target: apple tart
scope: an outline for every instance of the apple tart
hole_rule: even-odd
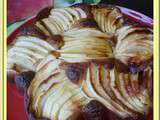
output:
[[[15,77],[15,83],[25,96],[25,104],[28,114],[30,120],[112,120],[135,120],[146,119],[152,107],[152,78],[153,38],[152,28],[146,27],[128,20],[126,18],[118,7],[109,5],[91,5],[79,4],[65,8],[47,8],[43,10],[38,14],[34,23],[28,26],[21,31],[10,45],[8,51],[8,59],[7,68],[18,73]]]

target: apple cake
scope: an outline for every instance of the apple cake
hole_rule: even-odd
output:
[[[20,91],[25,95],[25,106],[30,120],[145,120],[152,109],[153,98],[152,87],[153,40],[153,33],[152,28],[140,24],[130,20],[125,16],[117,6],[100,4],[98,5],[92,5],[79,4],[64,8],[46,8],[37,15],[34,22],[21,30],[17,35],[16,39],[8,46],[8,60],[7,67],[8,71],[16,72],[15,82]]]

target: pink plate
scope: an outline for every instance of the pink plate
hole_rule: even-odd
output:
[[[26,112],[24,106],[24,101],[23,96],[19,94],[18,90],[17,90],[15,85],[13,83],[7,82],[7,120],[27,120],[27,117]],[[144,15],[140,13],[126,8],[120,7],[119,7],[124,14],[129,20],[137,22],[145,26],[151,27],[152,29],[153,25],[153,20],[145,15]],[[7,41],[7,45],[11,43],[15,38],[17,34],[21,31],[21,29],[30,24],[34,22],[35,21],[35,17],[32,17],[19,27],[13,32],[8,36]]]

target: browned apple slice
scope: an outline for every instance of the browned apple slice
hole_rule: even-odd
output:
[[[50,112],[49,114],[50,110],[50,109],[45,110],[47,109],[45,108],[44,110],[45,105],[50,103],[46,101],[48,100],[47,99],[53,95],[53,96],[64,87],[64,83],[66,82],[62,82],[60,83],[54,84],[42,95],[41,96],[38,102],[38,105],[36,109],[37,109],[37,115],[42,116],[50,117],[49,116]],[[50,105],[53,103],[50,101],[51,102]]]
[[[36,92],[35,94],[37,88],[38,88],[41,83],[42,82],[47,79],[49,78],[49,76],[53,75],[59,72],[58,68],[58,64],[59,65],[61,61],[56,59],[52,59],[51,61],[47,61],[49,62],[45,64],[38,70],[37,69],[37,73],[34,80],[32,81],[30,87],[28,89],[28,95],[33,94],[33,96],[36,94]],[[43,60],[42,62],[44,62]]]
[[[64,113],[60,113],[67,110],[68,111],[71,109],[71,106],[70,107],[69,104],[75,95],[79,94],[80,90],[78,87],[77,90],[76,88],[74,93],[71,93],[73,94],[69,96],[65,101],[64,103],[63,101],[63,105],[62,103],[58,110],[55,117],[54,118],[54,119],[58,119],[57,120],[61,118],[62,119],[63,118],[64,120],[65,116],[67,119],[68,115],[62,115],[64,116],[59,115]],[[68,104],[68,109],[64,109],[67,108],[64,106],[67,106]],[[78,98],[79,100],[81,99],[79,98]],[[74,107],[76,106],[72,106],[73,107]],[[76,116],[76,115],[75,114],[75,116]]]
[[[87,61],[91,59],[103,59],[112,56],[112,49],[106,41],[110,38],[109,37],[98,30],[96,30],[93,28],[83,28],[79,30],[78,29],[73,31],[73,30],[67,32],[68,34],[69,35],[65,34],[64,39],[65,43],[64,45],[59,51],[61,54],[60,58],[65,60],[69,62],[82,62]],[[95,33],[93,37],[91,33],[91,32],[92,30],[94,34]],[[105,37],[101,37],[102,34]],[[82,38],[80,39],[79,39],[80,37]],[[98,41],[100,42],[95,42]],[[84,36],[82,37],[80,36]]]
[[[143,74],[141,71],[139,74],[140,77],[138,79],[140,87],[139,93],[135,94],[135,98],[136,96],[143,105],[144,103],[144,106],[146,106],[145,112],[147,113],[148,112],[148,108],[152,106],[151,101],[151,99],[150,99],[152,96],[152,86],[151,88],[152,82],[152,77],[151,79],[152,75],[152,70],[148,65],[148,68],[147,66],[145,70],[144,68]],[[147,86],[149,85],[150,87]]]
[[[19,70],[18,68],[19,71],[30,70],[34,71],[38,62],[46,56],[51,51],[55,50],[55,48],[48,43],[42,39],[34,36],[19,36],[21,37],[17,37],[14,44],[13,43],[13,47],[8,50],[8,69],[12,69],[14,66],[18,66]]]
[[[113,69],[111,70],[110,71],[110,85],[111,89],[115,95],[117,99],[118,99],[125,105],[129,108],[133,110],[135,110],[134,103],[133,105],[126,100],[127,99],[129,98],[124,97],[126,98],[124,98],[120,90],[119,91],[119,87],[118,87],[116,82],[117,80],[116,76],[118,75],[116,74],[114,69]]]
[[[66,103],[64,102],[67,102],[71,96],[75,94],[79,88],[74,84],[70,82],[69,83],[65,85],[63,89],[62,88],[63,93],[59,99],[58,97],[56,102],[52,102],[55,104],[52,104],[52,107],[50,112],[51,118],[59,120],[58,119],[58,112],[62,105]],[[52,100],[54,100],[55,96],[54,97]]]
[[[136,110],[133,110],[128,107],[124,104],[122,103],[124,102],[120,102],[122,101],[118,99],[115,94],[112,90],[110,84],[111,80],[109,79],[111,79],[110,72],[111,69],[107,68],[103,65],[101,65],[100,70],[100,74],[99,72],[100,76],[100,83],[103,88],[107,94],[108,94],[112,101],[114,101],[121,106],[121,107],[129,112],[131,113],[129,114],[136,114]]]
[[[67,40],[72,40],[71,38],[74,37],[88,37],[86,36],[94,37],[98,37],[103,38],[107,40],[110,39],[111,36],[108,34],[106,34],[97,29],[93,28],[84,27],[80,29],[79,28],[75,28],[71,29],[70,30],[63,33],[63,34],[66,38],[65,42],[66,41],[67,43]],[[82,39],[76,39],[79,40],[84,40]],[[71,37],[69,38],[67,39],[67,37]]]
[[[152,30],[148,28],[142,27],[138,27],[131,25],[127,25],[122,27],[118,30],[117,31],[117,44],[114,51],[115,58],[119,59],[119,60],[125,64],[129,65],[131,64],[135,65],[139,65],[143,63],[143,62],[148,60],[152,58],[153,54],[153,37]]]
[[[85,80],[82,82],[82,91],[87,98],[93,99],[95,98],[91,98],[92,94],[89,89]]]
[[[63,106],[67,104],[65,103],[71,102],[71,103],[74,101],[70,101],[73,99],[69,99],[73,97],[71,96],[78,94],[76,93],[80,91],[80,90],[77,86],[72,83],[68,81],[65,81],[64,84],[62,82],[62,87],[58,88],[59,89],[54,92],[52,92],[52,90],[47,92],[47,94],[43,95],[42,99],[41,104],[38,104],[42,106],[42,110],[44,110],[42,114],[44,115],[42,116],[48,116],[50,118],[54,118],[52,119],[58,120],[59,114],[60,114],[60,110],[63,110]],[[75,107],[75,105],[71,106],[70,107],[66,109],[65,107],[64,110],[64,111],[69,110],[73,108],[78,106],[78,103]],[[52,86],[52,89],[54,89],[54,86]],[[81,99],[77,97],[77,100]],[[63,117],[68,117],[66,116],[60,116]]]
[[[136,82],[140,81],[139,80],[137,77],[138,81],[134,80],[136,78],[131,76],[135,76],[131,74],[130,76],[129,74],[130,83],[129,87],[130,85],[130,90],[127,89],[127,85],[126,83],[126,88],[130,96],[137,99],[137,101],[138,101],[145,105],[146,107],[146,109],[149,104],[147,98],[148,100],[148,94],[149,96],[148,91],[149,90],[145,90],[145,93],[143,90],[143,93],[141,89],[140,91],[140,87],[138,90],[135,90],[135,85],[136,87],[138,83],[134,83]],[[126,82],[128,80],[125,80],[125,84]]]
[[[123,73],[117,73],[117,85],[122,94],[123,97],[131,104],[138,110],[139,110],[139,112],[143,113],[144,109],[143,107],[144,107],[140,101],[137,101],[139,100],[130,95],[130,93],[126,90],[125,81],[126,80],[128,79],[125,79],[125,76],[127,76]]]
[[[8,58],[8,62],[7,60],[8,64],[7,62],[8,66],[8,69],[12,69],[18,71],[22,71],[20,72],[27,70],[35,71],[35,66],[33,65],[37,62],[35,60],[28,56],[22,53],[13,53],[9,55]]]
[[[58,9],[53,9],[51,10],[51,14],[49,16],[48,21],[47,19],[41,20],[44,21],[45,25],[49,28],[52,33],[52,34],[56,34],[66,31],[68,31],[71,27],[74,22],[82,18],[86,18],[87,17],[84,11],[80,8],[66,8],[64,9],[60,8],[56,8]],[[56,30],[52,28],[53,26],[58,28],[58,26],[60,27],[59,31],[57,28],[57,32]],[[55,25],[56,23],[57,25],[57,26]]]
[[[135,94],[130,84],[127,84],[127,82],[128,82],[130,78],[128,77],[131,77],[127,74],[121,73],[117,73],[120,75],[117,75],[118,77],[119,82],[117,84],[123,96],[123,97],[127,98],[128,102],[135,106],[139,112],[143,114],[147,112],[150,105],[148,90],[147,89],[140,91],[140,93],[139,94]],[[130,89],[129,87],[130,85]]]
[[[107,94],[103,88],[100,83],[100,76],[101,78],[100,73],[100,65],[97,65],[91,64],[91,71],[92,75],[91,78],[93,85],[93,86],[98,93],[102,97],[107,101],[109,101],[111,105],[112,105],[120,112],[116,114],[120,114],[121,112],[124,113],[120,115],[125,118],[127,116],[129,116],[133,114],[127,110],[123,108],[125,106],[122,106],[116,102],[114,101],[116,100],[112,100],[110,96]]]
[[[45,26],[46,25],[42,25],[44,24],[40,21],[37,21],[35,24],[35,26],[41,30],[46,36],[51,36],[51,34]]]
[[[64,120],[69,119],[73,120],[71,119],[75,120],[73,119],[78,119],[78,118],[81,114],[82,110],[81,112],[82,107],[88,103],[89,102],[88,99],[85,98],[83,93],[82,92],[78,92],[78,93],[74,95],[70,98],[69,99],[62,107],[59,113],[59,117],[58,115],[59,120]]]
[[[61,97],[62,97],[64,90],[63,92],[63,88],[65,88],[65,83],[66,85],[68,81],[64,81],[66,82],[61,83],[61,85],[60,89],[58,89],[54,92],[51,91],[51,90],[44,96],[42,97],[48,97],[46,98],[42,99],[44,100],[45,99],[45,103],[43,100],[42,111],[43,109],[42,116],[44,116],[48,118],[53,118],[54,116],[50,115],[54,113],[51,113],[52,107],[57,100]],[[52,88],[53,91],[54,87],[54,85]],[[50,96],[45,96],[48,94]]]
[[[114,34],[116,30],[117,29],[123,25],[124,19],[123,21],[123,16],[120,10],[116,7],[105,7],[107,8],[103,7],[99,7],[97,8],[93,8],[92,12],[94,17],[94,18],[103,32],[106,32],[108,34]]]
[[[83,10],[84,11],[85,11],[87,18],[93,18],[93,16],[91,12],[93,6],[89,5],[90,4],[86,4],[76,3],[78,4],[74,4],[73,6],[70,6],[74,8],[79,8]]]
[[[52,22],[52,20],[48,18],[44,18],[46,19],[42,19],[42,21],[43,23],[50,32],[52,35],[59,34],[61,33],[61,30],[55,21]]]
[[[42,98],[40,97],[44,95],[42,94],[44,94],[53,86],[57,84],[60,84],[66,80],[65,77],[66,77],[64,71],[62,71],[62,72],[54,74],[52,74],[52,75],[47,78],[49,79],[46,79],[42,82],[41,83],[38,88],[37,88],[35,93],[37,94],[34,95],[34,99],[32,101],[32,106],[36,108],[37,107],[38,107],[39,100]]]
[[[86,13],[82,8],[76,7],[73,9],[76,10],[79,14],[81,19],[82,18],[87,18],[88,17]]]
[[[87,73],[87,75],[86,79],[86,83],[88,88],[92,94],[92,96],[90,96],[90,97],[95,99],[99,101],[103,104],[108,108],[110,109],[122,117],[126,117],[124,110],[123,112],[122,112],[116,108],[118,105],[116,107],[111,104],[113,104],[113,100],[112,102],[109,98],[105,99],[107,97],[103,98],[104,96],[103,94],[103,97],[100,95],[99,94],[97,91],[98,87],[97,90],[95,86],[94,87],[95,83],[93,83],[91,75],[92,75],[90,70],[88,68],[88,71],[86,71],[90,73]],[[106,94],[105,95],[106,97]],[[107,96],[108,98],[108,95]]]
[[[138,94],[140,91],[139,78],[139,74],[138,73],[132,74],[131,72],[129,82],[130,82],[132,89],[135,94]]]

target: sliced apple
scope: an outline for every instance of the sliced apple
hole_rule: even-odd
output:
[[[89,87],[88,87],[86,82],[85,79],[82,83],[82,91],[85,96],[89,99],[90,98],[91,99],[95,99],[91,97],[93,96],[92,93],[90,91]]]
[[[21,41],[25,41],[33,43],[35,43],[35,44],[40,46],[49,51],[56,50],[55,48],[46,41],[37,37],[31,36],[23,36],[19,37],[18,41],[20,42]]]
[[[42,59],[41,62],[40,61],[36,68],[36,71],[39,71],[44,65],[53,60],[56,59],[55,56],[51,55],[47,55],[46,58]]]
[[[110,73],[110,69],[106,69],[103,64],[102,66],[101,64],[100,69],[100,74],[99,72],[100,77],[100,81],[99,81],[104,90],[108,95],[110,97],[111,101],[113,101],[117,104],[123,108],[120,108],[125,110],[126,111],[131,113],[129,113],[131,117],[133,115],[134,115],[133,109],[132,111],[130,108],[129,108],[118,99],[112,90],[110,85],[111,79],[110,81],[111,78]]]
[[[43,110],[42,116],[47,116],[45,117],[49,118],[54,116],[51,116],[51,112],[53,104],[61,97],[62,97],[64,90],[63,89],[65,86],[66,82],[67,82],[69,81],[65,81],[60,90],[59,88],[56,92],[52,93],[54,92],[49,93],[51,94],[46,100],[44,105]]]
[[[91,64],[91,72],[92,74],[91,78],[93,85],[93,86],[98,93],[102,97],[107,101],[109,101],[111,105],[112,105],[116,108],[119,113],[116,114],[119,114],[123,117],[125,118],[127,116],[131,116],[132,114],[132,113],[128,111],[129,110],[122,108],[125,107],[121,105],[123,104],[119,104],[113,100],[103,88],[100,83],[100,77],[101,79],[100,72],[100,64],[99,66]]]
[[[58,72],[60,71],[57,71],[58,65],[60,64],[60,60],[58,60],[52,59],[54,60],[50,61],[43,66],[40,70],[38,70],[36,75],[34,79],[31,83],[30,87],[28,89],[28,95],[32,94],[35,95],[36,93],[35,92],[37,88],[41,83],[42,82],[47,79],[47,78],[53,74],[57,73]]]
[[[142,27],[138,27],[131,25],[127,25],[129,26],[124,26],[121,28],[117,30],[117,44],[114,51],[115,58],[119,59],[120,60],[125,64],[133,64],[137,65],[147,60],[151,59],[151,58],[153,55],[153,35],[152,30],[148,29],[150,28]]]
[[[118,99],[125,105],[129,108],[133,110],[135,110],[134,106],[130,103],[128,102],[127,102],[126,98],[122,98],[124,97],[120,94],[122,94],[118,88],[118,86],[116,84],[116,78],[117,80],[116,76],[115,71],[113,68],[111,71],[110,69],[110,85],[111,89],[115,95],[117,99]]]
[[[37,94],[34,95],[34,99],[32,101],[32,105],[36,107],[34,108],[38,107],[38,103],[40,98],[41,100],[41,96],[50,89],[50,87],[54,85],[59,84],[65,81],[66,79],[65,73],[62,71],[62,72],[54,74],[53,74],[47,79],[42,82],[41,83],[38,88],[37,88],[35,93]]]
[[[24,69],[29,70],[35,70],[36,65],[38,61],[45,57],[49,52],[49,51],[56,50],[52,46],[43,40],[37,37],[33,36],[19,36],[21,37],[17,37],[12,47],[8,51],[8,57],[9,61],[8,63],[10,67],[12,67],[13,67],[15,63],[16,66],[20,66],[22,67],[18,70],[21,72],[23,72]],[[24,59],[22,60],[20,62],[20,59]],[[19,58],[20,57],[22,58]]]
[[[34,52],[31,50],[26,48],[18,47],[14,47],[9,50],[8,51],[8,55],[10,55],[12,53],[16,52],[23,53],[29,56],[33,56],[31,57],[34,58],[36,60],[44,58],[44,55]]]
[[[114,7],[112,9],[108,8],[101,7],[103,8],[93,8],[92,11],[94,18],[103,32],[106,32],[108,34],[114,34],[116,30],[117,29],[122,26],[124,22],[122,13],[121,12],[119,9],[120,8]]]
[[[86,12],[82,9],[77,7],[73,8],[80,14],[80,18],[87,18]]]
[[[35,65],[34,67],[35,61],[35,60],[28,56],[24,54],[18,54],[20,53],[16,54],[18,53],[12,53],[12,54],[8,56],[8,62],[7,60],[8,64],[7,62],[8,65],[8,69],[12,69],[17,71],[20,72],[27,70],[30,70],[35,71]]]
[[[73,96],[77,95],[80,91],[80,89],[78,88],[76,89],[75,90],[73,94],[72,92],[72,95],[68,97],[65,101],[64,103],[63,101],[63,105],[62,103],[58,110],[55,116],[54,115],[54,119],[55,119],[59,120],[59,116],[61,113],[61,111],[65,110],[63,109],[66,105],[67,104],[68,106],[68,103],[72,100]],[[61,117],[67,117],[67,115],[63,116]],[[70,109],[69,105],[68,107],[68,109]]]
[[[130,74],[130,79],[129,80],[131,84],[132,89],[136,95],[137,94],[140,92],[139,78],[139,74],[137,73],[133,74]]]
[[[54,103],[52,106],[52,109],[50,113],[51,113],[50,116],[51,114],[51,118],[59,120],[58,119],[58,113],[61,107],[62,106],[68,101],[70,97],[76,93],[77,93],[77,91],[79,88],[77,86],[70,82],[71,83],[66,84],[63,89],[63,93],[61,97],[55,102]]]
[[[54,11],[53,12],[56,11],[62,14],[66,17],[67,17],[70,22],[73,23],[74,21],[73,15],[66,10],[69,8],[66,8],[62,9],[54,9]],[[51,11],[51,14],[55,14],[53,13],[52,13]]]
[[[89,31],[88,32],[86,28],[86,32],[82,32],[83,30],[85,31],[85,29],[81,28],[82,31],[78,30],[77,29],[77,33],[75,35],[75,31],[68,31],[68,32],[70,35],[65,34],[64,39],[65,43],[58,52],[62,53],[61,54],[60,58],[65,60],[68,61],[73,62],[75,60],[77,62],[82,61],[86,61],[90,59],[102,59],[113,56],[112,55],[112,50],[108,43],[107,45],[107,39],[110,38],[99,31],[97,29],[97,35],[95,29],[91,28],[88,28]],[[93,30],[94,32],[94,36],[93,37],[91,33],[89,32]],[[103,34],[103,37],[100,36]],[[83,35],[80,35],[81,34]],[[100,42],[97,42],[98,41]],[[95,44],[96,43],[98,44]]]
[[[64,87],[65,81],[60,83],[54,84],[47,90],[48,91],[44,93],[40,98],[38,102],[37,110],[37,114],[39,114],[41,116],[49,117],[50,115],[50,109],[43,109],[46,107],[44,106],[48,104],[52,105],[52,102],[51,101],[47,102],[47,99],[52,96],[53,96]]]
[[[71,22],[70,24],[68,20],[69,19],[63,18],[65,17],[58,12],[54,12],[54,15],[52,15],[48,16],[52,19],[51,20],[55,21],[60,27],[61,25],[61,30],[64,31],[68,30],[71,26]],[[68,21],[66,23],[65,19]],[[57,13],[57,14],[56,15],[56,13]]]
[[[60,30],[59,33],[62,32],[67,31],[71,28],[73,23],[78,20],[82,18],[86,18],[87,17],[85,13],[82,9],[78,8],[66,8],[64,9],[58,8],[56,9],[52,9],[51,11],[51,15],[50,13],[49,18],[52,18],[50,19],[51,21],[53,25],[54,23],[52,22],[53,20],[56,24],[57,22],[57,25],[61,26],[60,29],[61,27],[61,32]],[[49,28],[53,34],[58,33],[58,32],[54,32],[53,28]],[[47,21],[44,22],[48,24],[47,27],[49,27],[49,24],[51,24]]]
[[[120,90],[123,97],[131,104],[140,112],[143,113],[144,107],[143,109],[143,105],[139,102],[141,101],[138,101],[135,97],[134,99],[131,95],[130,97],[130,93],[126,90],[125,83],[125,81],[124,74],[122,73],[119,74],[118,72],[117,75],[118,85],[117,83],[119,90]]]
[[[46,19],[42,19],[43,24],[45,25],[48,30],[52,33],[52,35],[56,34],[60,34],[61,33],[60,29],[58,25],[56,25],[57,23],[55,21],[54,25],[49,18],[44,18]]]
[[[128,78],[125,78],[124,83],[125,81],[126,91],[127,90],[129,95],[133,98],[135,99],[136,97],[137,101],[136,99],[137,102],[136,103],[140,102],[140,103],[144,105],[142,106],[146,106],[147,105],[146,100],[147,96],[145,95],[146,96],[142,96],[144,95],[138,86],[138,79],[139,81],[138,77],[138,75],[136,79],[136,75],[133,75],[131,74],[126,76],[128,76]],[[130,82],[129,85],[127,84],[126,83],[129,81]],[[128,85],[129,86],[129,90],[128,91],[127,87]],[[137,88],[137,90],[134,89]]]
[[[71,97],[62,107],[60,111],[58,116],[59,120],[73,119],[74,118],[78,117],[81,112],[81,110],[82,106],[86,105],[89,101],[87,100],[81,92],[80,92],[76,94]]]
[[[66,12],[67,10],[72,16],[74,20],[75,22],[75,20],[79,20],[81,16],[79,15],[78,11],[77,11],[73,8],[66,8]]]
[[[106,34],[95,28],[84,27],[82,28],[73,28],[68,31],[64,32],[64,34],[63,32],[64,36],[73,37],[89,37],[87,36],[93,37],[97,37],[106,39],[106,40],[110,38],[111,37],[113,37],[111,35],[107,34]]]
[[[46,36],[51,36],[50,32],[49,32],[41,22],[42,21],[37,21],[35,24],[35,26],[41,30]]]
[[[119,75],[117,75],[119,80],[119,89],[120,89],[123,96],[128,99],[129,103],[130,103],[135,106],[140,113],[145,114],[143,113],[147,112],[148,108],[148,106],[150,106],[149,98],[147,90],[140,91],[140,93],[136,94],[135,93],[132,88],[131,84],[126,83],[129,81],[130,77],[129,75],[122,73],[119,74],[118,72]],[[130,88],[127,88],[128,87]]]
[[[143,112],[147,113],[148,112],[148,108],[153,105],[151,105],[151,101],[150,97],[153,96],[149,93],[152,92],[149,90],[153,88],[151,87],[149,87],[148,86],[148,82],[150,84],[149,86],[153,85],[152,84],[153,83],[150,83],[152,71],[150,67],[146,67],[146,69],[144,69],[144,73],[143,71],[142,76],[145,76],[143,77],[138,79],[139,82],[140,80],[144,83],[140,84],[139,85],[139,90],[136,94],[135,92],[132,93],[135,93],[134,96],[135,97],[142,103],[145,109],[144,109],[145,111]],[[135,82],[132,80],[131,83],[132,84],[132,88],[136,87],[135,86],[135,84],[133,83],[132,82]]]
[[[101,98],[101,94],[100,96],[98,92],[97,94],[97,92],[93,85],[94,84],[91,79],[91,72],[88,68],[87,73],[86,82],[87,86],[91,93],[91,96],[90,97],[95,99],[99,101],[105,105],[105,106],[119,115],[123,117],[127,116],[124,114],[126,113],[121,112],[118,110],[110,103],[112,101],[105,100],[102,96]]]

